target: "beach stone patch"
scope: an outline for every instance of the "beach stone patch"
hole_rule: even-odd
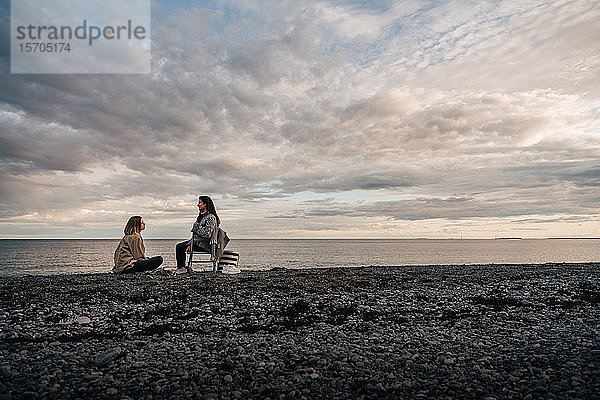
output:
[[[116,347],[107,350],[97,355],[94,359],[94,364],[98,366],[102,366],[107,364],[113,361],[121,355],[123,351],[120,347]]]
[[[201,273],[175,277],[150,275],[116,276],[108,274],[32,277],[8,277],[0,280],[0,398],[128,398],[135,399],[192,398],[245,399],[395,399],[399,398],[548,399],[583,399],[600,397],[600,270],[598,264],[572,264],[378,267],[299,270],[246,271],[230,276]]]

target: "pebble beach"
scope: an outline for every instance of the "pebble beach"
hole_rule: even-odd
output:
[[[157,273],[122,276],[109,274],[0,277],[0,399],[75,398],[146,399],[198,398],[203,399],[487,399],[600,399],[600,264],[577,264],[421,266],[249,271],[230,276],[203,271],[181,276],[164,276]]]

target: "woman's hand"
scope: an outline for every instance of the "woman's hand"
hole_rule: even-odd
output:
[[[185,251],[186,253],[190,253],[191,251],[191,246],[188,245]]]

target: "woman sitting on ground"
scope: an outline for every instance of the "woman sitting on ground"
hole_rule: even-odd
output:
[[[145,257],[145,248],[141,234],[141,231],[145,229],[145,223],[141,216],[131,216],[124,229],[124,236],[120,242],[114,254],[114,264],[113,273],[118,274],[141,272],[156,269],[162,264],[163,260],[162,256],[157,256],[150,258]]]

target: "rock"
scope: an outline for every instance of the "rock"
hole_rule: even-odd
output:
[[[276,272],[249,272],[234,282],[202,272],[182,279],[149,280],[146,276],[117,277],[112,276],[42,277],[0,281],[0,397],[23,398],[26,391],[55,398],[199,398],[208,393],[207,398],[366,398],[459,398],[461,393],[473,398],[533,398],[542,397],[597,398],[599,387],[592,384],[599,379],[596,360],[600,352],[594,348],[600,318],[595,307],[562,307],[565,288],[592,293],[600,292],[597,266],[591,267],[497,266],[388,267]],[[445,328],[437,317],[452,309]],[[587,325],[572,330],[575,318],[582,318]],[[68,315],[70,326],[56,326],[58,320]],[[85,314],[91,321],[86,325],[75,321]],[[361,330],[361,321],[368,319],[368,330]],[[579,294],[569,294],[575,302]]]
[[[95,365],[100,366],[106,365],[118,357],[122,354],[122,350],[120,347],[116,347],[112,349],[109,349],[95,357],[94,362]]]
[[[89,324],[91,321],[92,320],[88,317],[84,316],[78,316],[74,321],[75,323],[80,324]]]

